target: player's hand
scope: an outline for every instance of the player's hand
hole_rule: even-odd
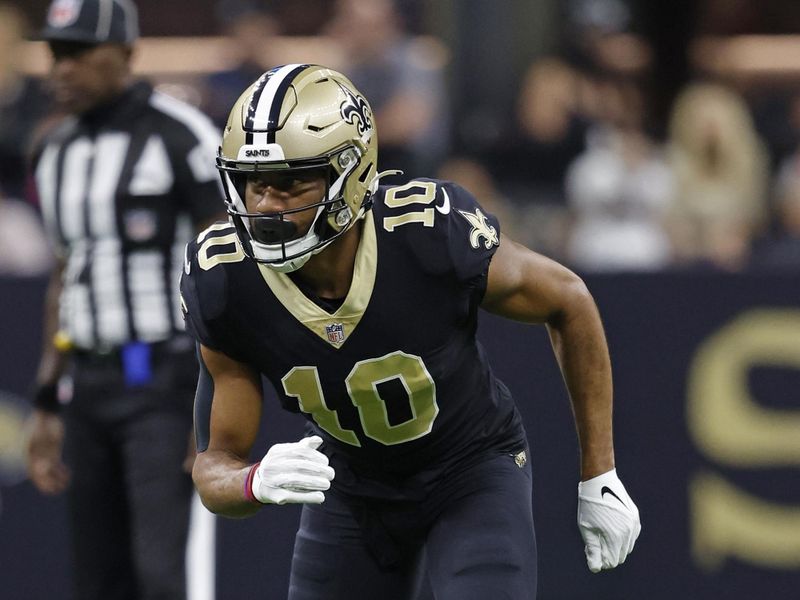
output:
[[[271,447],[260,463],[253,476],[252,483],[252,495],[261,503],[279,504],[294,503],[306,503],[319,504],[325,500],[324,491],[330,488],[330,483],[336,473],[329,465],[328,457],[318,450],[323,440],[318,436],[312,436],[293,443],[276,444]]]
[[[57,414],[41,410],[35,410],[29,422],[29,426],[27,450],[27,467],[29,478],[37,489],[43,493],[50,494],[56,494],[62,492],[68,486],[70,475],[69,470],[62,461],[62,449],[64,434],[64,428],[62,418]]]
[[[632,550],[641,530],[639,511],[613,469],[578,485],[578,525],[585,544],[585,551],[588,567],[593,572],[598,572],[602,569],[611,569],[623,563]]]

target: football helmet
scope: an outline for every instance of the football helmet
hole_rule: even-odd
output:
[[[216,161],[225,193],[227,210],[246,255],[280,272],[294,271],[302,267],[311,256],[321,250],[346,231],[371,208],[371,198],[377,187],[377,134],[372,111],[367,101],[343,74],[318,65],[290,64],[270,69],[244,91],[231,110]],[[265,177],[285,176],[288,181],[301,180],[310,173],[324,175],[325,192],[320,201],[308,205],[270,213],[249,213],[245,203],[245,189],[248,179],[260,174]],[[299,231],[286,215],[307,210],[315,212],[309,231]]]

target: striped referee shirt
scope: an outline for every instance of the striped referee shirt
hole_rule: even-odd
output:
[[[178,284],[184,249],[196,226],[222,213],[224,205],[215,166],[215,154],[221,137],[208,118],[194,108],[153,90],[148,83],[138,82],[112,104],[78,117],[69,118],[48,135],[36,154],[33,170],[46,226],[65,264],[63,288],[59,306],[60,326],[77,348],[104,351],[134,340],[153,342],[163,341],[184,327],[179,305]]]

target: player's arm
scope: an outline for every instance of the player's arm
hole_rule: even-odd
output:
[[[641,529],[638,509],[615,472],[612,428],[612,383],[610,361],[603,328],[595,302],[582,280],[568,269],[504,237],[490,264],[483,306],[489,311],[521,321],[546,324],[572,403],[581,450],[581,481],[578,485],[578,526],[585,543],[585,552],[589,569],[594,572],[615,567],[624,562],[633,548]]]
[[[612,376],[608,350],[599,314],[593,299],[582,280],[567,268],[516,243],[504,236],[490,264],[487,287],[482,306],[488,311],[523,322],[546,324],[572,402],[581,450],[581,479],[586,480],[615,468],[612,432]]]
[[[258,506],[247,499],[243,493],[243,482],[251,465],[248,458],[257,435],[261,416],[262,391],[259,376],[249,367],[201,344],[201,379],[196,400],[195,417],[198,421],[195,425],[196,429],[205,433],[198,436],[198,453],[193,466],[192,476],[197,490],[205,506],[213,512],[232,517],[245,517],[257,511]],[[204,377],[210,378],[210,383],[202,381]]]
[[[299,442],[273,445],[259,463],[251,464],[248,458],[257,436],[261,417],[262,392],[259,374],[250,367],[222,353],[200,345],[201,371],[195,410],[199,452],[192,472],[194,483],[205,506],[213,512],[231,517],[246,517],[257,511],[261,505],[271,503],[277,504],[301,502],[319,503],[324,500],[323,490],[327,490],[333,477],[333,469],[329,467],[327,457],[316,449],[322,441],[318,437],[307,438]]]

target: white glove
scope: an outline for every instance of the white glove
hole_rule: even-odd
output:
[[[603,569],[611,569],[623,563],[632,550],[641,530],[639,511],[613,469],[578,485],[578,525],[585,544],[585,552],[589,569],[595,573]]]
[[[319,436],[312,436],[293,443],[284,443],[272,445],[253,474],[251,487],[253,495],[259,502],[272,504],[301,503],[321,504],[325,498],[323,491],[330,489],[330,483],[335,475],[334,469],[330,467],[328,457],[317,449],[323,441]]]

